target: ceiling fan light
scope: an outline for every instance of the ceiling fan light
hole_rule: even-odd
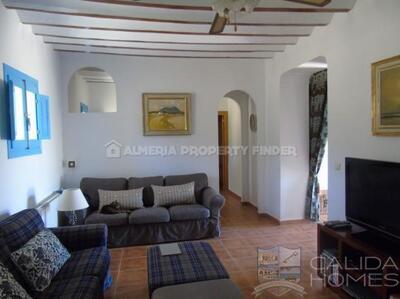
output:
[[[244,7],[245,11],[248,13],[252,13],[257,5],[258,5],[259,1],[260,0],[250,0],[246,1],[246,2],[243,7]]]
[[[211,34],[217,34],[223,32],[224,28],[227,23],[231,23],[230,20],[232,20],[235,25],[235,33],[237,30],[237,25],[236,18],[239,13],[243,11],[247,13],[251,13],[258,4],[260,0],[214,0],[212,5],[212,9],[217,13],[212,24],[211,28],[209,32]]]
[[[226,17],[222,17],[217,13],[215,16],[214,20],[210,29],[209,34],[218,34],[222,32],[223,32],[225,26],[228,20]]]
[[[226,16],[226,12],[225,11],[227,10],[232,13],[237,12],[244,10],[248,13],[251,13],[258,4],[260,0],[214,0],[212,6],[213,10],[217,12],[220,16]]]

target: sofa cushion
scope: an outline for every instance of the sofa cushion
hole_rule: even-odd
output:
[[[197,220],[200,219],[209,218],[210,216],[210,212],[208,209],[201,205],[197,204],[192,204],[190,205],[179,205],[170,207],[169,210],[170,216],[172,221]]]
[[[70,257],[70,255],[68,251],[51,231],[47,230],[43,230],[30,240],[22,247],[11,254],[12,259],[18,268],[23,274],[25,278],[32,286],[36,291],[42,291],[50,285],[52,280],[57,274]]]
[[[120,190],[127,190],[127,180],[124,178],[83,178],[81,181],[80,187],[87,200],[90,207],[93,211],[99,210],[99,196],[98,189],[107,190],[111,190],[115,191]]]
[[[65,265],[61,269],[53,281],[69,279],[77,277],[86,276],[95,276],[99,278],[99,281],[103,281],[106,277],[110,262],[110,255],[108,249],[102,246],[73,252],[71,255],[71,257]]]
[[[27,299],[31,299],[31,297],[26,291],[19,283],[9,271],[1,262],[0,264],[0,298],[14,298]]]
[[[192,204],[196,203],[194,192],[194,182],[182,185],[164,186],[159,186],[151,185],[154,193],[154,207],[163,206],[167,207],[182,204]]]
[[[99,213],[101,212],[96,211],[87,216],[85,220],[85,224],[105,224],[109,226],[120,226],[127,225],[128,223],[128,214],[126,213],[110,214]]]
[[[170,215],[167,209],[162,207],[150,207],[148,208],[144,208],[133,211],[129,216],[129,223],[132,224],[139,224],[160,223],[165,223],[170,221]]]
[[[112,191],[99,189],[99,211],[101,211],[104,206],[109,205],[114,202],[118,202],[122,210],[123,209],[131,209],[131,210],[143,207],[143,188],[138,188],[136,189],[126,190]]]
[[[197,202],[201,203],[202,192],[204,188],[208,186],[208,179],[206,174],[204,173],[197,173],[199,174],[180,175],[170,176],[166,176],[165,179],[165,186],[178,185],[186,184],[191,182],[195,182],[195,195]]]
[[[102,284],[98,278],[93,276],[83,276],[70,279],[54,281],[46,290],[36,295],[35,298],[46,299],[52,298],[65,299],[89,299],[102,298]]]
[[[154,198],[153,191],[151,187],[151,185],[162,186],[164,185],[164,178],[161,176],[156,176],[152,177],[142,177],[144,178],[133,177],[129,178],[128,185],[128,189],[144,188],[143,193],[143,200],[144,206],[148,207],[152,207],[154,204]]]

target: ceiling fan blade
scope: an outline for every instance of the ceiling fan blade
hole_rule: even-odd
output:
[[[332,1],[330,0],[283,0],[286,1],[300,3],[310,5],[321,7],[323,7],[327,5]]]
[[[227,18],[225,17],[221,17],[218,13],[216,14],[209,32],[209,34],[217,34],[222,33],[227,23]]]

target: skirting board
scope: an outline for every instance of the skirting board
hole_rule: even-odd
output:
[[[226,190],[224,190],[223,193],[225,193],[231,197],[232,197],[239,200],[240,201],[242,200],[241,196],[238,195],[232,191],[228,189]]]
[[[252,206],[256,208],[256,206],[254,206],[251,202],[247,201],[243,201],[242,197],[232,191],[228,189],[229,190],[222,191],[231,197],[236,199],[239,200],[242,205],[248,205]]]
[[[310,221],[311,220],[303,219],[298,219],[284,220],[280,220],[271,215],[267,213],[263,213],[259,215],[261,215],[272,220],[274,222],[279,225],[292,224],[309,223]]]

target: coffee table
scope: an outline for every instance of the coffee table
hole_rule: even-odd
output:
[[[184,242],[178,244],[182,253],[177,255],[162,256],[160,250],[159,246],[153,246],[148,249],[148,285],[150,298],[155,290],[163,287],[196,282],[214,280],[229,279],[229,275],[209,244],[205,242]]]

